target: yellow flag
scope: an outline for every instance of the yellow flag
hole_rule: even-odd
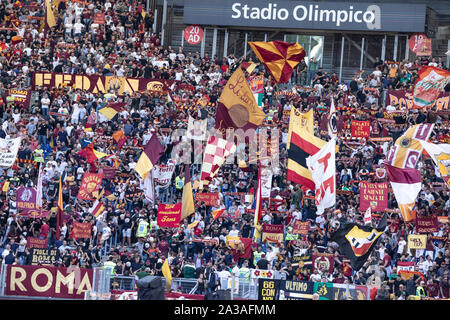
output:
[[[52,8],[50,0],[45,0],[46,18],[47,23],[50,29],[56,25],[56,21]]]
[[[4,192],[8,192],[10,183],[10,181],[5,181],[3,185],[2,191]]]
[[[295,107],[292,107],[290,113],[289,125],[288,134],[287,148],[289,148],[292,131],[294,128],[303,129],[310,133],[314,136],[314,128],[313,109],[311,108],[308,112],[304,113],[299,112]]]
[[[166,280],[166,287],[170,288],[171,283],[172,279],[172,278],[169,265],[167,259],[164,262],[162,267],[161,270]]]

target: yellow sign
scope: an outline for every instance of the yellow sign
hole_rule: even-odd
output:
[[[425,249],[426,247],[427,235],[409,235],[408,238],[408,245],[409,249]]]

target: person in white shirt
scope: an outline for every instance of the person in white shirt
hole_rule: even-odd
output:
[[[232,230],[230,230],[228,235],[230,236],[237,237],[238,237],[239,233],[239,230],[236,229],[236,225],[234,223],[232,226]]]

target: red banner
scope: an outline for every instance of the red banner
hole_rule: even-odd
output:
[[[389,191],[387,182],[379,183],[372,183],[361,181],[360,184],[360,211],[365,212],[370,205],[372,212],[383,212],[387,207],[387,203]]]
[[[47,266],[7,265],[5,296],[47,297],[69,299],[83,299],[86,291],[92,291],[93,269],[75,268],[59,268]]]
[[[413,97],[412,93],[405,90],[388,90],[386,96],[386,106],[398,104],[397,109],[406,107],[409,109],[413,109]],[[431,107],[435,106],[437,111],[441,110],[445,110],[449,108],[449,92],[444,92],[440,94]]]
[[[48,248],[48,239],[42,239],[33,237],[29,237],[27,240],[27,248],[39,248],[43,249]]]
[[[358,121],[352,120],[351,125],[351,133],[352,137],[356,138],[358,137],[365,138],[369,138],[370,136],[370,121]]]
[[[69,74],[45,72],[34,72],[31,84],[32,90],[37,90],[37,87],[56,88],[68,86],[77,89],[85,90],[94,93],[105,93],[110,92],[110,90],[116,91],[118,95],[122,95],[127,92],[130,94],[137,92],[145,93],[150,92],[168,92],[172,84],[178,81],[166,79],[129,78],[113,76],[105,76],[78,74]]]
[[[110,179],[114,179],[116,175],[116,169],[111,167],[103,167],[102,169],[104,176],[104,178],[110,180]]]
[[[157,225],[160,227],[165,227],[174,228],[179,227],[180,223],[181,215],[181,211],[182,205],[183,204],[180,203],[176,204],[159,204],[158,208],[157,221]]]
[[[421,33],[416,33],[410,37],[408,44],[409,45],[409,49],[417,55],[415,56],[431,56],[432,54],[432,39],[428,38],[425,34]]]
[[[77,197],[77,199],[84,200],[94,200],[93,192],[97,191],[100,189],[102,180],[104,174],[102,173],[97,174],[91,173],[84,173],[82,181]]]
[[[418,215],[416,219],[416,232],[421,234],[438,232],[439,230],[438,216],[424,216]]]
[[[218,204],[219,194],[217,193],[196,193],[195,198],[199,205],[202,202],[204,202],[206,206],[215,206]]]
[[[74,225],[73,231],[74,239],[76,240],[81,238],[85,239],[89,239],[91,236],[91,224],[89,223],[84,223],[74,222],[73,227]]]
[[[262,229],[262,241],[272,242],[275,243],[279,243],[283,242],[284,238],[284,225],[279,225],[263,224]]]
[[[307,221],[303,222],[299,220],[296,220],[294,224],[293,230],[293,234],[296,234],[307,235],[310,228],[310,221]]]
[[[14,98],[13,100],[14,104],[17,104],[23,107],[29,107],[30,103],[31,95],[32,91],[30,90],[29,90],[28,90],[8,89],[8,96],[12,96]]]
[[[334,256],[333,254],[321,253],[316,253],[312,254],[312,269],[313,271],[317,269],[318,270],[323,272],[326,271],[329,273],[333,273],[334,269]]]
[[[106,20],[105,19],[105,13],[103,12],[98,12],[94,13],[94,15],[93,22],[97,24],[105,24]]]

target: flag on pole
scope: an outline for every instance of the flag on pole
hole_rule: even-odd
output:
[[[218,209],[211,212],[212,215],[214,220],[218,219],[223,213],[225,211],[224,207],[223,209]]]
[[[141,188],[143,190],[145,198],[153,204],[154,202],[154,194],[155,196],[154,189],[154,183],[152,171],[150,171],[150,174],[147,174],[145,179],[143,180]]]
[[[441,176],[448,186],[450,186],[450,144],[434,144],[424,141],[420,141],[425,150],[431,158],[438,169]]]
[[[335,154],[336,140],[332,139],[315,154],[305,159],[309,170],[311,173],[315,186],[315,201],[317,208],[316,215],[321,215],[324,211],[324,209],[334,206],[336,202],[336,167]]]
[[[59,181],[58,197],[57,208],[57,215],[56,234],[56,239],[59,239],[60,235],[60,228],[62,227],[63,223],[63,204],[62,187],[62,183],[61,178],[60,176]]]
[[[401,169],[390,165],[385,163],[385,167],[393,190],[394,195],[396,199],[403,218],[405,222],[409,222],[414,220],[413,212],[412,211],[414,207],[417,196],[421,189],[422,188],[420,172],[416,169]]]
[[[287,83],[292,75],[293,70],[300,61],[302,61],[306,54],[301,45],[297,43],[288,43],[281,41],[274,41],[270,42],[249,42],[249,44],[260,61],[261,61],[277,83]]]
[[[425,141],[429,139],[434,127],[434,123],[423,123],[411,127],[401,136],[396,140],[394,145],[388,152],[384,163],[401,169],[413,169],[415,168],[421,154],[422,154],[423,148],[421,141]]]
[[[172,278],[170,269],[167,258],[165,260],[161,268],[161,270],[165,279],[166,279],[166,288],[170,288],[171,286]]]
[[[247,61],[249,62],[243,61],[241,64],[241,68],[245,70],[248,74],[251,74],[254,70],[256,68],[257,64],[252,61]]]
[[[122,111],[122,108],[127,104],[125,103],[116,103],[112,104],[109,104],[102,108],[98,110],[100,113],[110,120],[112,120],[116,115]]]
[[[337,136],[338,129],[337,126],[337,119],[334,101],[333,97],[331,100],[330,112],[328,118],[328,133],[331,139],[338,137]]]
[[[56,26],[56,21],[52,8],[51,4],[51,0],[45,0],[45,4],[46,18],[45,20],[48,27],[51,28],[55,26]]]
[[[206,147],[205,148],[203,162],[201,172],[199,189],[202,189],[209,184],[209,183],[218,171],[228,156],[232,155],[236,150],[236,145],[232,142],[227,141],[221,138],[215,136],[211,136]]]
[[[296,133],[300,130],[305,130],[310,134],[314,135],[314,127],[313,108],[309,109],[309,111],[305,113],[300,113],[296,107],[292,107],[290,111],[288,134],[287,148],[289,149],[290,145],[291,138],[292,132],[295,128]]]
[[[194,205],[192,190],[191,178],[190,173],[190,165],[186,163],[185,168],[185,176],[183,189],[182,196],[182,204],[181,217],[181,221],[195,212]]]
[[[92,206],[89,210],[88,212],[91,214],[96,218],[98,218],[105,210],[100,195],[94,202]]]
[[[36,205],[37,209],[41,209],[42,207],[43,189],[42,178],[43,173],[42,172],[42,162],[41,162],[39,167],[39,171],[37,185],[37,186]]]
[[[366,225],[371,224],[372,220],[371,207],[369,206],[366,211],[364,215],[364,224]]]
[[[153,167],[164,153],[164,149],[159,140],[156,134],[153,134],[150,140],[144,148],[144,150],[141,154],[140,158],[139,158],[137,163],[135,169],[143,180],[144,180],[147,174],[151,171]]]
[[[258,177],[257,184],[255,199],[255,204],[254,223],[254,227],[256,227],[261,219],[262,219],[262,189],[261,174],[262,168],[261,170],[261,165],[259,165]]]
[[[423,108],[427,107],[432,106],[435,101],[446,86],[450,81],[450,72],[436,67],[428,66],[423,66],[418,72],[418,78],[415,84],[413,92],[413,100],[415,108]]]

